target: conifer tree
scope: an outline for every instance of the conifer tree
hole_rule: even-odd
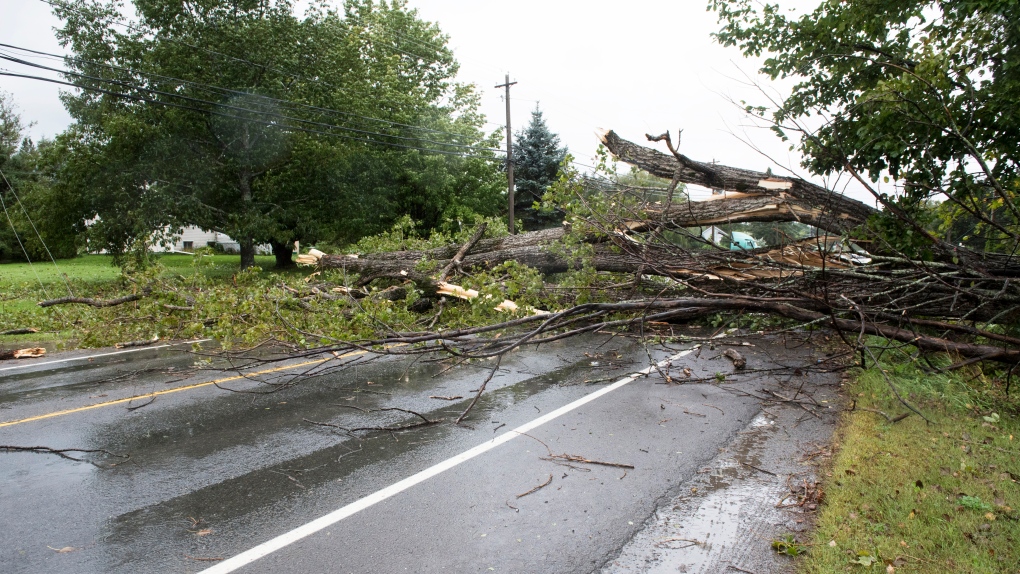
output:
[[[529,125],[522,131],[515,134],[514,149],[515,190],[515,214],[523,223],[526,230],[546,228],[556,224],[559,218],[552,214],[543,214],[533,207],[534,203],[540,201],[547,188],[555,181],[559,167],[569,151],[565,147],[561,147],[558,135],[551,132],[545,122],[542,112],[536,103]]]

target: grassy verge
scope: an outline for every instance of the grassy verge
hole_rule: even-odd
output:
[[[51,262],[43,262],[31,264],[23,263],[0,263],[0,293],[20,290],[42,288],[48,290],[65,289],[64,282],[65,278],[74,285],[94,285],[116,281],[121,275],[120,268],[113,265],[111,255],[84,255],[72,259],[58,260],[55,264]],[[205,263],[201,268],[203,275],[209,278],[220,278],[229,277],[238,270],[240,259],[239,255],[217,254],[205,257]],[[194,256],[183,254],[160,254],[155,257],[165,275],[180,274],[190,274],[194,266]],[[275,263],[275,258],[271,256],[256,256],[256,264],[269,270]]]
[[[798,566],[804,574],[854,571],[978,573],[1020,573],[1020,423],[1017,416],[1018,403],[1003,395],[1003,380],[974,370],[942,374],[925,374],[906,352],[887,352],[881,363],[860,373],[851,390],[857,409],[846,414],[837,439],[838,452],[826,482],[826,496],[808,552]],[[895,424],[876,411],[882,411],[892,418],[907,411],[891,394],[882,371],[932,421],[931,425],[914,414]]]
[[[240,273],[238,256],[210,255],[165,255],[151,268],[126,274],[111,265],[108,257],[92,256],[59,263],[59,271],[51,265],[0,264],[0,331],[31,328],[38,331],[29,335],[0,335],[0,346],[27,346],[32,342],[52,342],[57,349],[109,346],[122,342],[159,339],[213,338],[225,346],[246,346],[273,339],[305,347],[324,346],[339,340],[366,340],[393,333],[420,331],[431,323],[437,330],[496,323],[511,317],[494,309],[506,297],[521,306],[516,315],[529,314],[528,306],[560,308],[573,302],[594,300],[605,295],[592,291],[563,289],[545,292],[542,275],[514,261],[456,279],[466,288],[479,290],[481,296],[469,302],[451,298],[439,310],[426,304],[435,301],[433,293],[425,294],[412,282],[401,282],[402,297],[392,301],[371,293],[359,300],[341,295],[332,289],[355,284],[357,276],[336,269],[315,273],[309,267],[285,271],[252,269]],[[69,290],[77,297],[107,300],[137,293],[148,293],[139,300],[116,306],[98,308],[77,303],[40,308],[37,302],[68,295]],[[561,285],[594,280],[579,272],[561,277]],[[398,282],[375,281],[370,290],[379,291]],[[273,257],[257,258],[257,264],[271,267]],[[425,295],[433,297],[422,307],[414,305]]]
[[[0,346],[13,347],[37,343],[54,343],[58,349],[82,346],[107,346],[123,341],[172,336],[214,336],[210,330],[220,318],[229,316],[230,297],[224,302],[214,295],[222,286],[249,291],[253,284],[293,281],[308,274],[308,270],[287,270],[281,273],[270,269],[276,263],[273,256],[257,256],[256,263],[267,270],[246,275],[247,283],[239,286],[234,279],[238,272],[240,259],[238,255],[215,254],[199,257],[183,254],[161,254],[156,256],[154,268],[129,278],[105,255],[85,255],[73,259],[39,263],[0,263],[0,332],[12,329],[35,328],[37,333],[17,335],[0,335]],[[97,309],[76,305],[41,308],[36,304],[40,301],[69,295],[103,299],[120,296],[138,290],[138,285],[152,283],[169,290],[148,301],[106,309]],[[221,304],[208,306],[214,316],[173,314],[163,308],[164,304],[183,304],[181,298],[193,291],[198,297]]]

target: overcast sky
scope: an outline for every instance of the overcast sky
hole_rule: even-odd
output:
[[[511,100],[514,132],[524,127],[538,101],[549,126],[582,164],[590,164],[598,143],[594,132],[599,129],[613,129],[628,140],[643,141],[645,133],[658,134],[683,128],[681,151],[694,159],[762,170],[773,164],[753,147],[757,147],[782,165],[799,171],[798,158],[768,131],[754,126],[734,101],[764,102],[763,96],[750,84],[749,77],[777,94],[784,90],[755,75],[755,62],[744,59],[737,49],[718,46],[709,35],[718,28],[714,13],[706,12],[706,0],[636,0],[624,4],[602,0],[517,0],[511,3],[492,0],[409,0],[424,19],[438,22],[461,64],[461,80],[478,85],[491,131],[506,121],[502,89],[493,88],[509,73],[512,81]],[[0,0],[0,42],[46,51],[63,52],[52,32],[60,22],[51,15],[49,6],[38,0]],[[25,121],[33,121],[32,137],[60,133],[69,121],[54,85],[0,76],[0,89],[11,93]],[[782,5],[810,9],[818,0],[785,0]],[[772,165],[773,171],[780,175],[784,171]]]

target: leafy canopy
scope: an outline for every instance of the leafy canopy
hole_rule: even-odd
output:
[[[77,251],[76,239],[63,204],[53,195],[52,174],[56,158],[52,152],[52,141],[44,140],[37,144],[23,135],[26,126],[9,95],[0,91],[0,175],[0,207],[0,262],[12,259],[37,261],[50,257],[73,257]]]
[[[903,185],[896,195],[872,191],[890,213],[914,215],[939,202],[944,238],[928,232],[922,224],[886,226],[888,232],[898,232],[902,243],[920,238],[942,250],[976,232],[986,239],[983,248],[1011,252],[1020,241],[1017,151],[1020,147],[1020,118],[1015,111],[1020,99],[1020,3],[1004,0],[826,0],[810,13],[798,17],[782,10],[778,4],[760,4],[751,0],[710,0],[708,7],[718,13],[722,28],[714,37],[724,45],[739,47],[746,56],[767,56],[760,71],[772,78],[796,78],[791,94],[774,109],[749,106],[749,110],[774,121],[774,129],[782,138],[798,133],[806,167],[818,175],[847,170],[867,183],[890,177]],[[970,219],[969,229],[952,229],[947,225],[960,216]]]
[[[252,265],[255,243],[297,241],[347,241],[388,228],[400,215],[409,214],[427,229],[498,209],[501,176],[489,150],[496,143],[482,133],[474,88],[453,82],[458,66],[438,26],[421,20],[403,1],[347,0],[340,12],[319,0],[299,17],[291,0],[133,0],[136,18],[125,24],[116,0],[76,0],[58,3],[55,11],[65,22],[58,35],[74,54],[68,78],[82,91],[65,94],[65,104],[76,122],[57,142],[68,157],[60,182],[68,201],[76,204],[81,221],[95,221],[89,231],[94,246],[120,252],[137,239],[190,224],[226,233],[241,243],[243,266]]]

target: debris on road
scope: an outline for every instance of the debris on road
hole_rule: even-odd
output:
[[[38,348],[29,348],[10,350],[0,350],[0,360],[20,359],[29,358],[38,358],[46,354],[46,348],[36,347]]]

